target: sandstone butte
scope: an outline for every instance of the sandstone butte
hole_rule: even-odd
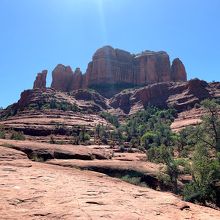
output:
[[[112,48],[111,46],[104,46],[96,51],[88,65],[86,72],[83,75],[79,67],[74,72],[70,66],[65,66],[61,64],[56,66],[52,73],[52,82],[51,87],[59,91],[68,92],[79,89],[94,88],[105,96],[109,97],[124,89],[129,87],[149,85],[154,83],[175,81],[175,82],[188,80],[185,68],[179,58],[174,59],[171,66],[169,55],[163,51],[157,52],[149,51],[145,51],[138,54],[132,54],[126,51]],[[46,88],[45,79],[45,71],[37,75],[34,85],[34,88]],[[115,89],[111,92],[105,92],[103,87],[107,88],[112,85]]]

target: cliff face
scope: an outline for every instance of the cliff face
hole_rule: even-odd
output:
[[[71,86],[73,79],[73,72],[70,66],[65,66],[61,64],[58,64],[54,70],[53,69],[52,76],[52,82],[51,87],[57,90],[67,92],[71,90],[72,84]]]
[[[110,47],[111,46],[106,46],[96,51],[93,57],[92,61],[89,65],[86,73],[88,81],[88,86],[101,84],[102,83],[114,84],[118,84],[122,83],[134,85],[142,85],[159,82],[170,81],[171,79],[169,55],[165,52],[154,52],[146,51],[139,55],[133,55],[128,52]]]
[[[81,70],[80,72],[80,68],[76,68],[75,72],[74,73],[70,66],[65,66],[61,64],[60,64],[56,66],[52,73],[52,82],[51,87],[55,89],[55,90],[67,92],[79,89],[81,89],[83,85],[83,76]]]
[[[125,90],[115,95],[109,99],[94,91],[86,89],[84,90],[76,90],[66,93],[61,93],[55,89],[47,88],[43,91],[39,89],[35,90],[26,90],[22,92],[20,100],[6,109],[0,112],[0,119],[18,114],[24,111],[31,113],[30,109],[36,111],[43,106],[48,106],[45,108],[52,108],[48,111],[59,110],[59,105],[55,105],[56,107],[50,107],[52,103],[66,103],[67,106],[76,105],[79,110],[84,114],[88,114],[88,111],[95,113],[103,111],[107,111],[117,115],[121,115],[132,114],[140,110],[142,110],[147,106],[155,106],[163,108],[171,107],[176,109],[179,113],[190,109],[194,107],[196,103],[200,103],[204,99],[220,98],[220,82],[210,83],[197,79],[195,79],[185,82],[164,82],[152,84],[142,87]]]
[[[83,74],[78,67],[74,73],[69,66],[64,66],[60,64],[53,70],[52,76],[53,78],[51,87],[57,90],[66,92],[83,88],[92,88],[96,89],[104,95],[111,96],[119,91],[128,87],[139,86],[162,82],[179,81],[185,81],[187,80],[185,68],[182,62],[178,58],[174,60],[171,67],[170,62],[169,55],[164,51],[158,52],[146,51],[135,55],[123,50],[115,49],[110,46],[105,46],[105,47],[98,49],[93,56],[92,61],[89,63],[85,74]]]
[[[37,76],[34,82],[33,89],[46,89],[46,84],[47,70],[43,70],[42,72],[37,74]]]
[[[171,67],[171,80],[174,81],[185,81],[187,80],[187,76],[186,72],[185,67],[179,58],[175,58],[177,59],[174,59]]]
[[[198,79],[194,79],[187,82],[165,82],[153,84],[137,89],[131,89],[127,91],[123,91],[119,93],[114,96],[109,100],[109,104],[112,108],[121,110],[126,114],[137,112],[137,111],[142,109],[146,106],[155,106],[163,108],[172,107],[181,112],[194,107],[195,104],[207,98],[217,98],[220,96],[219,89],[220,87],[218,87],[219,83],[213,84],[209,84],[204,81]]]

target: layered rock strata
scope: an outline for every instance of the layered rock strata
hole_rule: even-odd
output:
[[[46,89],[46,84],[47,70],[43,70],[42,72],[37,74],[37,76],[34,82],[33,89]]]
[[[137,86],[141,86],[155,83],[175,81],[174,82],[187,80],[187,74],[184,66],[180,59],[176,58],[171,65],[169,56],[166,52],[162,51],[159,52],[147,51],[135,55],[123,50],[115,49],[110,46],[105,46],[105,47],[98,49],[93,56],[92,61],[89,63],[85,74],[83,74],[78,67],[75,71],[72,71],[71,67],[60,64],[52,71],[52,82],[51,87],[57,90],[67,92],[79,89],[94,88],[105,96],[109,97],[125,88]],[[110,90],[114,91],[111,93],[108,91]]]

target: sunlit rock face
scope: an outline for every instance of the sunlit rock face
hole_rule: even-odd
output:
[[[185,67],[179,58],[177,58],[173,60],[171,68],[171,77],[172,81],[176,81],[174,82],[181,81],[186,81],[187,79],[187,74],[185,68]]]
[[[55,90],[67,92],[71,90],[72,88],[73,76],[73,72],[70,66],[65,66],[61,64],[58,64],[55,68],[52,73],[52,82],[51,87],[55,89]]]
[[[133,85],[144,85],[152,83],[170,81],[171,79],[171,74],[169,55],[165,52],[156,52],[146,51],[136,55],[130,54],[129,52],[117,49],[113,49],[111,46],[107,46],[97,50],[93,57],[92,63],[89,63],[87,71],[87,81],[88,85],[103,83],[127,83]]]
[[[137,71],[135,74],[137,77],[137,83],[138,85],[145,84],[143,85],[150,84],[160,82],[167,82],[171,80],[170,69],[170,62],[169,57],[167,53],[162,51],[160,52],[156,52],[146,51],[135,57],[135,62],[137,66]]]
[[[94,55],[91,63],[89,63],[88,68],[86,73],[87,77],[87,81],[88,85],[91,85],[103,83],[119,83],[123,82],[128,83],[135,83],[134,78],[135,78],[134,74],[135,72],[133,62],[133,58],[134,58],[130,53],[118,49],[114,49],[110,46],[106,46],[96,51]]]
[[[185,68],[182,62],[178,58],[174,60],[172,66],[170,64],[170,59],[168,54],[163,51],[157,52],[149,51],[145,51],[138,54],[132,54],[126,51],[114,48],[110,46],[106,46],[97,50],[93,56],[92,61],[88,64],[87,69],[85,74],[83,74],[78,67],[74,72],[69,66],[65,66],[60,64],[53,70],[52,77],[53,78],[51,87],[57,90],[66,92],[83,88],[92,88],[103,94],[104,96],[109,97],[126,88],[130,88],[130,87],[147,85],[160,82],[181,81],[186,81],[187,78]]]
[[[81,89],[83,86],[83,75],[80,69],[81,68],[76,68],[75,72],[73,74],[71,84],[70,90],[74,90]]]
[[[46,84],[47,70],[44,70],[40,73],[38,73],[36,78],[34,82],[33,89],[44,89],[46,88]]]

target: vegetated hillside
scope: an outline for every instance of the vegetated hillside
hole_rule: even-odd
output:
[[[30,138],[48,142],[52,138],[58,139],[60,143],[78,143],[77,138],[80,132],[85,130],[89,135],[93,137],[93,132],[98,124],[109,127],[110,131],[112,129],[111,120],[105,114],[115,115],[119,121],[124,121],[128,115],[132,115],[141,110],[145,109],[149,106],[155,106],[161,108],[172,108],[178,111],[178,115],[187,110],[192,108],[202,100],[206,98],[218,98],[220,94],[219,83],[213,83],[209,84],[203,81],[196,79],[186,82],[175,82],[154,84],[142,88],[125,90],[109,99],[105,98],[97,92],[93,90],[75,90],[71,92],[61,92],[50,88],[42,89],[27,90],[22,93],[19,101],[5,109],[0,113],[1,121],[0,123],[4,125],[6,129],[13,129],[16,131],[22,132]],[[100,141],[93,138],[92,141],[97,144]],[[189,123],[195,124],[195,121],[190,121]],[[113,127],[118,125],[113,123]],[[197,121],[200,119],[197,117]]]
[[[220,83],[207,83],[198,79],[191,80],[187,82],[165,82],[157,83],[138,88],[124,90],[110,98],[106,98],[96,91],[89,89],[82,89],[65,92],[50,88],[45,88],[45,71],[40,75],[37,80],[43,80],[41,87],[23,92],[19,101],[0,112],[0,139],[7,139],[3,146],[25,152],[31,160],[43,162],[54,159],[59,160],[63,159],[68,160],[92,160],[96,159],[113,160],[120,158],[126,160],[131,160],[132,164],[122,164],[117,161],[115,166],[104,162],[96,164],[90,163],[84,166],[78,162],[68,161],[64,163],[60,161],[52,163],[58,166],[68,166],[91,170],[120,178],[133,184],[152,187],[154,189],[171,191],[181,196],[186,200],[216,208],[220,206],[219,171],[219,135],[220,127],[218,114],[219,110],[218,98],[220,97]],[[183,126],[177,127],[178,133],[171,129],[180,115],[190,111],[193,113],[196,109],[202,111],[197,118],[200,124],[192,123],[195,127],[187,127]],[[161,168],[157,168],[153,174],[140,169],[140,161],[144,163],[145,159],[155,164],[161,163]],[[128,159],[127,153],[138,154],[138,162],[133,163],[133,158]],[[110,153],[106,155],[105,151],[95,152],[101,148],[108,149]],[[39,81],[34,84],[40,87]],[[23,141],[21,146],[16,142]],[[114,168],[122,166],[126,168]],[[72,147],[78,149],[71,150]],[[83,145],[86,149],[82,150]]]
[[[183,195],[184,199],[192,202],[196,202],[200,204],[219,207],[220,205],[220,170],[220,114],[220,100],[211,100],[207,99],[201,102],[201,108],[205,111],[199,124],[182,129],[179,133],[174,133],[169,125],[173,122],[177,112],[173,109],[162,110],[155,107],[148,107],[144,110],[140,111],[133,115],[129,116],[127,120],[113,131],[109,131],[105,126],[98,127],[97,134],[100,138],[108,143],[109,140],[114,143],[120,146],[120,151],[125,151],[126,149],[130,152],[137,148],[142,151],[146,151],[148,160],[155,163],[162,163],[166,165],[164,172],[167,173],[167,177],[161,177],[161,181],[171,186],[172,192]],[[185,182],[183,187],[180,187],[178,182],[181,180]],[[188,175],[188,179],[184,179]]]
[[[156,107],[147,107],[143,110],[129,116],[124,121],[118,121],[116,116],[106,112],[102,112],[94,115],[96,123],[91,121],[92,115],[89,116],[88,127],[84,125],[80,128],[80,121],[74,122],[77,127],[77,131],[69,130],[69,133],[65,133],[65,137],[71,137],[67,144],[81,145],[102,144],[110,147],[115,153],[120,152],[122,155],[127,152],[131,153],[138,152],[146,153],[148,160],[154,163],[159,163],[164,164],[162,170],[158,172],[158,177],[149,173],[145,180],[142,173],[133,166],[133,172],[129,169],[125,170],[117,168],[117,177],[124,172],[122,179],[135,184],[143,184],[143,180],[150,186],[154,186],[152,181],[156,181],[159,183],[157,187],[161,190],[170,190],[177,194],[182,195],[185,200],[217,208],[220,204],[219,199],[220,188],[219,190],[220,175],[219,170],[220,166],[219,155],[219,134],[220,130],[219,107],[218,100],[206,100],[201,103],[201,108],[205,109],[206,114],[203,115],[202,121],[198,126],[183,128],[178,134],[172,131],[170,126],[177,115],[176,109],[160,109]],[[58,146],[54,145],[54,153],[51,154],[52,147],[45,148],[31,147],[31,142],[26,146],[19,146],[15,143],[6,142],[12,148],[26,152],[31,159],[36,152],[36,157],[51,159],[55,158],[60,159],[74,159],[79,153],[66,152],[65,141],[60,142],[57,136],[61,135],[69,127],[66,125],[57,129],[62,132],[58,134],[54,133],[52,137],[50,133],[44,136],[50,136],[50,144],[60,144],[60,151]],[[19,124],[14,115],[9,121],[12,124],[7,124],[3,121],[0,134],[2,138],[18,140],[30,139],[33,134],[23,135],[22,133],[11,130],[13,124]],[[87,169],[108,174],[116,172],[115,168],[104,163],[101,165],[87,164]],[[76,164],[69,163],[56,162],[57,165],[64,166],[75,166],[83,167]],[[74,112],[73,117],[86,117],[78,113]],[[45,109],[40,113],[45,114],[49,109]],[[24,127],[28,124],[22,119]],[[87,158],[84,152],[81,158]],[[39,117],[36,121],[35,126],[39,123]],[[74,125],[69,120],[70,126]],[[57,112],[65,112],[62,109]],[[39,137],[36,132],[34,136]],[[134,176],[134,172],[139,174]],[[70,118],[70,112],[67,112]],[[62,121],[67,123],[66,119]],[[35,124],[31,121],[32,126]],[[96,121],[98,117],[100,121]],[[89,125],[91,129],[88,129]]]

